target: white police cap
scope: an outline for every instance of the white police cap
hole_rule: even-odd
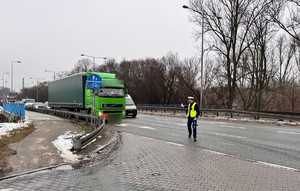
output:
[[[194,100],[194,97],[190,96],[188,96],[188,100]]]

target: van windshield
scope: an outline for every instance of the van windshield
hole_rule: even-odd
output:
[[[134,105],[134,103],[132,99],[133,98],[127,97],[126,98],[126,105]]]
[[[125,96],[125,92],[123,88],[113,88],[109,87],[111,88],[102,88],[98,89],[98,96],[101,97],[109,97],[120,98],[124,98]]]

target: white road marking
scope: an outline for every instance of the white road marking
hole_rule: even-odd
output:
[[[227,154],[219,152],[209,150],[203,149],[204,151],[215,154],[219,155],[223,155],[226,156]]]
[[[220,136],[223,136],[237,138],[247,138],[245,137],[239,136],[226,134],[214,133],[210,133],[212,134]]]
[[[140,138],[146,139],[153,140],[153,138],[147,137],[143,137],[143,136]]]
[[[147,126],[141,126],[133,124],[130,124],[131,127],[135,127],[139,128],[152,130],[156,130],[156,128],[149,127]],[[122,123],[120,124],[116,124],[114,125],[124,127],[130,125],[128,124]]]
[[[278,165],[274,164],[260,161],[257,161],[256,163],[269,166],[277,168],[282,168],[288,170],[294,171],[298,171],[299,170],[294,168]]]
[[[143,126],[133,125],[139,128],[152,130],[156,130],[156,128],[154,128],[146,126]]]
[[[216,122],[205,121],[201,121],[199,122],[204,123],[217,124],[229,124],[226,122],[220,122],[214,121]]]
[[[128,124],[122,123],[120,124],[115,124],[115,126],[119,126],[124,127],[128,126]]]
[[[248,128],[243,127],[232,126],[228,125],[221,125],[219,126],[224,127],[236,129],[243,129],[244,130]]]
[[[184,146],[184,145],[172,142],[165,142],[172,145],[180,146],[180,147]]]
[[[155,126],[162,127],[170,128],[170,126],[163,125],[150,123],[142,122],[135,121],[131,121],[131,124],[134,125],[132,123],[136,123],[140,124],[151,125]],[[181,129],[181,126],[180,128],[176,128],[172,127],[175,129]],[[185,124],[184,126],[186,126]]]
[[[300,133],[294,132],[281,131],[277,131],[278,133],[291,134],[296,135],[300,135]]]

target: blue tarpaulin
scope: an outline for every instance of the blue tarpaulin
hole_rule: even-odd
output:
[[[3,109],[8,112],[10,113],[14,113],[13,114],[21,116],[23,118],[25,118],[25,104],[13,103],[3,103]]]

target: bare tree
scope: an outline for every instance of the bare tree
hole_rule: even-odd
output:
[[[235,99],[238,73],[238,68],[243,54],[252,42],[247,43],[246,40],[250,30],[261,14],[268,11],[269,8],[272,4],[272,0],[208,0],[204,1],[194,0],[190,0],[190,5],[195,14],[192,21],[200,26],[202,17],[203,17],[206,28],[206,30],[213,38],[212,48],[220,53],[220,55],[224,61],[223,69],[226,71],[227,89],[227,107],[232,108]],[[218,19],[222,16],[222,20]]]
[[[82,72],[87,72],[92,70],[93,65],[91,60],[86,58],[84,59],[82,59],[77,62],[72,70],[69,74],[69,75]]]
[[[117,74],[118,70],[118,64],[115,59],[109,59],[107,60],[104,61],[104,64],[101,65],[96,68],[96,72],[114,73]]]
[[[177,72],[179,68],[180,61],[177,54],[172,54],[174,53],[170,52],[165,56],[160,60],[160,61],[164,68],[164,84],[163,93],[164,91],[163,98],[163,103],[166,104],[170,104],[171,101],[176,92],[180,89],[180,86],[178,86],[178,79]]]
[[[181,65],[178,71],[178,77],[182,84],[181,87],[187,87],[187,89],[186,93],[190,93],[189,92],[196,97],[199,102],[200,98],[200,86],[199,88],[200,83],[199,69],[200,62],[199,58],[193,57],[195,58],[184,59],[184,60],[181,64]]]
[[[278,25],[281,28],[286,32],[296,41],[297,41],[298,46],[300,46],[300,4],[299,0],[283,0],[281,1],[277,1],[277,5],[271,12],[271,16],[272,18]],[[288,11],[288,17],[285,16]],[[277,14],[280,13],[282,14]]]

